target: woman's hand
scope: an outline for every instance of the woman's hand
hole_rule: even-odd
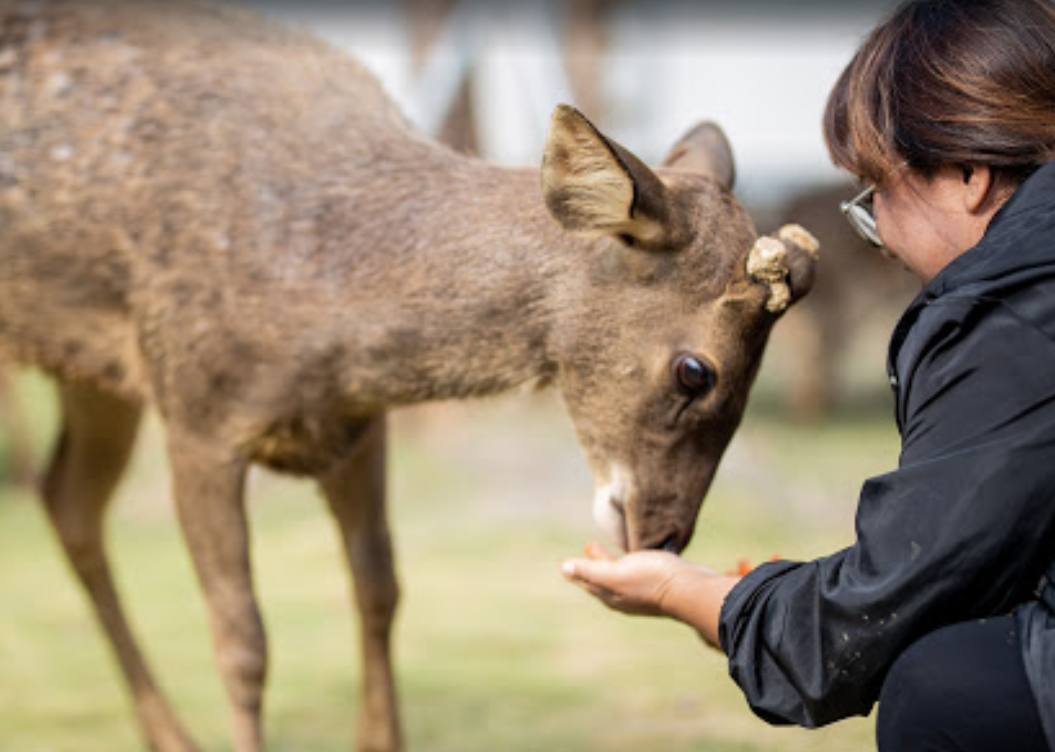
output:
[[[565,578],[586,590],[611,608],[627,614],[672,617],[694,627],[709,644],[718,648],[717,625],[722,603],[739,578],[718,576],[711,570],[690,564],[674,554],[660,551],[638,551],[617,558],[596,542],[586,546],[586,558],[571,559],[564,562],[562,569]]]
[[[617,558],[598,543],[590,543],[585,547],[586,559],[570,559],[561,567],[566,578],[585,589],[611,608],[628,614],[645,615],[669,615],[664,608],[664,603],[676,578],[689,565],[674,554],[658,551],[641,551]]]

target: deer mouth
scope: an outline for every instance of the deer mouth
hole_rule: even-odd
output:
[[[673,522],[647,531],[638,529],[635,535],[631,536],[631,525],[628,519],[628,510],[632,509],[634,503],[640,504],[642,500],[636,497],[632,474],[622,466],[614,464],[609,467],[609,480],[598,487],[594,497],[593,512],[595,522],[613,543],[624,551],[633,549],[665,551],[679,555],[688,544],[691,532]],[[673,506],[673,499],[668,502],[655,502],[660,506]]]
[[[593,513],[596,524],[610,539],[615,544],[625,551],[629,550],[629,536],[626,515],[627,502],[630,495],[629,474],[620,466],[612,465],[609,482],[598,487],[594,496]]]
[[[664,551],[675,554],[680,554],[684,547],[680,541],[680,536],[676,533],[671,533],[653,547],[656,550]]]

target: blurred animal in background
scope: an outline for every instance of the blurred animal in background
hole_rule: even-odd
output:
[[[779,370],[777,395],[791,419],[811,423],[843,410],[853,410],[855,401],[869,390],[854,392],[850,387],[861,358],[867,361],[864,381],[875,384],[878,389],[886,389],[884,363],[887,342],[899,316],[919,290],[919,282],[898,263],[885,257],[882,251],[871,246],[854,231],[840,211],[839,203],[855,195],[855,186],[847,181],[804,187],[787,198],[761,227],[777,228],[793,217],[807,226],[825,250],[811,294],[788,316],[770,343],[774,356],[767,361],[768,367]]]
[[[246,473],[255,464],[316,480],[341,531],[359,613],[363,684],[358,743],[360,750],[399,750],[403,744],[389,651],[398,587],[385,507],[385,412],[428,400],[472,398],[528,386],[559,389],[596,480],[596,519],[622,547],[683,550],[725,448],[738,427],[771,327],[812,285],[817,245],[802,228],[788,227],[761,239],[733,193],[732,151],[718,127],[702,123],[674,145],[662,167],[650,168],[567,105],[554,112],[541,169],[500,167],[458,153],[414,131],[367,70],[341,51],[243,11],[197,2],[127,0],[0,2],[0,349],[51,374],[59,383],[62,429],[42,485],[46,513],[118,656],[148,745],[162,752],[186,752],[197,748],[154,679],[128,624],[112,576],[103,534],[106,507],[128,461],[143,411],[153,406],[162,418],[178,519],[208,607],[217,664],[229,699],[235,752],[263,749],[261,713],[268,662],[266,636],[253,585],[245,494]]]

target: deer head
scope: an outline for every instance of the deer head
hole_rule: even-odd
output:
[[[568,281],[562,304],[570,312],[557,336],[558,383],[596,481],[595,518],[623,549],[658,548],[680,551],[689,543],[699,510],[726,447],[739,425],[773,322],[812,285],[817,243],[801,228],[787,227],[776,237],[757,238],[750,217],[732,195],[733,155],[719,127],[702,123],[683,137],[656,171],[602,133],[572,107],[560,106],[554,113],[543,161],[543,192],[549,212],[566,230],[591,239],[581,277]]]

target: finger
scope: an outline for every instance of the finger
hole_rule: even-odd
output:
[[[614,595],[612,591],[587,579],[583,570],[575,565],[580,564],[590,564],[580,559],[578,562],[573,561],[565,563],[563,570],[566,578],[571,582],[611,607],[614,599]]]
[[[562,572],[566,579],[581,585],[591,585],[599,580],[603,580],[602,573],[609,565],[609,561],[605,560],[601,561],[579,558],[565,560],[562,566]]]
[[[577,583],[583,590],[610,606],[614,597],[613,593],[605,588],[586,581],[577,581]]]
[[[589,561],[582,559],[569,559],[564,561],[561,567],[562,573],[567,580],[577,582],[584,582],[585,570],[589,565]]]

